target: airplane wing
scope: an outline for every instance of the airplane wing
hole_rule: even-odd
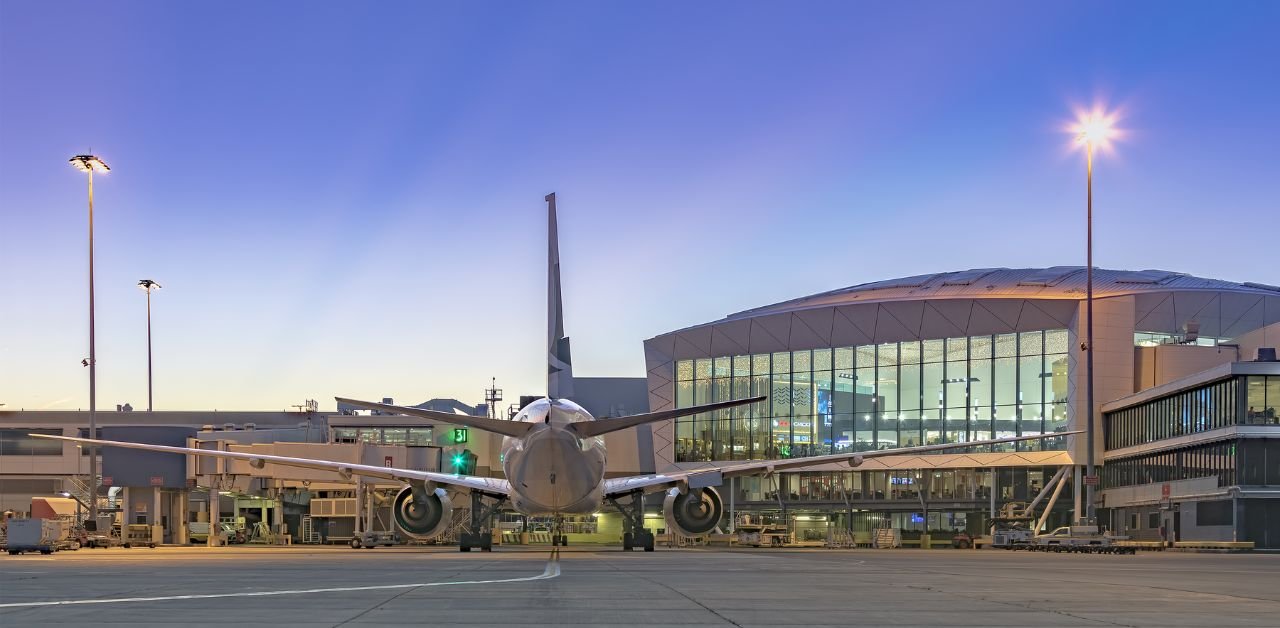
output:
[[[696,406],[627,416],[574,423],[569,426],[580,438],[587,438],[601,435],[644,424],[678,417],[719,410],[768,400],[766,395],[729,401],[718,402]]]
[[[460,489],[472,490],[495,495],[510,495],[510,484],[503,479],[456,475],[434,472],[293,457],[181,447],[37,434],[31,434],[32,437],[125,448],[230,459],[245,460],[257,469],[270,464],[336,472],[345,478],[360,476],[403,482],[418,481],[432,482]]]
[[[455,425],[460,425],[516,438],[523,437],[532,426],[528,423],[449,413],[345,398],[335,397],[338,402],[345,403],[364,408],[423,418]]]
[[[1056,437],[1082,433],[1082,430],[985,440],[835,454],[791,459],[736,462],[685,471],[605,479],[605,495],[616,496],[643,489],[647,492],[672,487],[682,483],[704,479],[704,486],[717,486],[722,479],[810,467],[834,463],[849,463],[851,467],[856,466],[866,459],[902,455],[908,455]]]

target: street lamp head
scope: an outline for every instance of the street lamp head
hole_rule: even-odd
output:
[[[163,287],[157,282],[151,279],[144,279],[138,281],[138,285],[142,290],[150,292],[153,289],[159,289]]]
[[[1099,110],[1079,115],[1076,123],[1072,128],[1077,144],[1091,148],[1109,148],[1110,140],[1117,136],[1118,132],[1114,127],[1115,115],[1105,113]]]
[[[69,161],[72,165],[83,172],[94,172],[105,173],[111,170],[99,157],[92,155],[78,155],[71,158]]]

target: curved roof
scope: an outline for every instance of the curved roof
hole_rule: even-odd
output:
[[[1082,266],[1057,266],[1046,268],[986,268],[921,275],[866,283],[730,314],[725,320],[730,320],[828,306],[901,300],[967,298],[1084,299],[1086,292],[1086,268]],[[1249,282],[1243,283],[1197,277],[1182,273],[1160,270],[1125,271],[1094,267],[1093,279],[1095,299],[1141,293],[1177,291],[1221,291],[1247,293],[1263,296],[1280,296],[1280,287]]]

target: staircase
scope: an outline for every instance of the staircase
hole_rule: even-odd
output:
[[[893,548],[900,547],[902,543],[900,530],[896,528],[889,528],[878,528],[874,530],[873,537],[873,547],[878,549]]]
[[[471,512],[469,508],[455,508],[452,513],[451,519],[450,523],[444,532],[435,539],[435,542],[439,544],[452,544],[457,543],[460,533],[465,532],[469,532]]]
[[[321,542],[321,537],[319,533],[315,528],[311,515],[303,515],[300,524],[300,543],[317,544]]]

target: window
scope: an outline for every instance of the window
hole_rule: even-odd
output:
[[[37,429],[21,428],[19,429],[0,429],[0,455],[31,456],[60,456],[63,452],[63,441],[35,438],[28,435],[33,434],[62,435],[62,429]]]
[[[801,457],[850,450],[864,450],[1027,434],[1066,429],[1067,330],[1059,330],[937,339],[732,356],[714,356],[674,361],[676,408],[765,393],[768,401],[748,407],[676,420],[676,461],[683,462]],[[1065,439],[1052,439],[1022,448],[1059,449],[1066,446]]]
[[[1233,500],[1217,500],[1196,502],[1196,525],[1201,526],[1228,526],[1233,525]]]

